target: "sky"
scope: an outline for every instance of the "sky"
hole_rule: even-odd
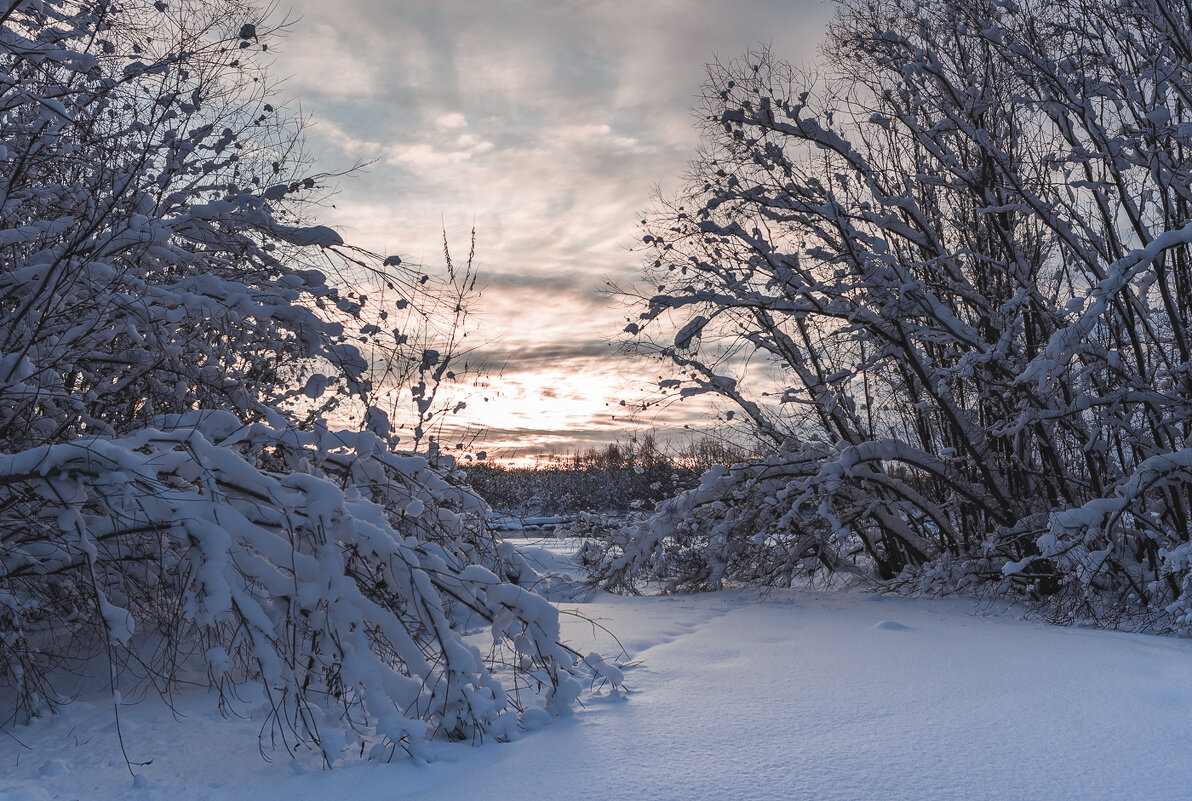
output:
[[[338,193],[319,221],[336,226],[351,243],[439,269],[444,231],[457,261],[465,259],[472,227],[483,294],[476,307],[483,353],[497,374],[487,400],[473,397],[460,422],[483,427],[482,446],[496,459],[579,450],[627,437],[645,427],[665,433],[704,426],[707,407],[673,405],[629,421],[627,413],[655,385],[664,366],[631,361],[612,346],[626,323],[626,310],[602,288],[635,280],[641,261],[637,223],[657,192],[675,193],[698,143],[693,107],[709,60],[728,61],[763,42],[784,60],[810,65],[833,8],[827,0],[585,0],[400,0],[283,0],[274,15],[294,20],[286,35],[271,47],[281,91],[309,118],[308,146],[321,171],[338,171],[365,160],[371,165],[340,180]]]

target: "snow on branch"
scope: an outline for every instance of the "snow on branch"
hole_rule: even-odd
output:
[[[346,244],[338,232],[307,220],[326,176],[310,173],[302,152],[301,119],[273,104],[263,63],[271,28],[264,16],[240,2],[16,0],[0,16],[0,696],[13,704],[0,724],[59,707],[98,674],[116,698],[121,692],[206,680],[227,699],[243,681],[262,687],[273,712],[264,733],[288,747],[317,744],[331,765],[350,743],[385,758],[400,750],[422,755],[427,738],[511,737],[522,715],[563,714],[580,690],[574,675],[613,670],[560,644],[557,610],[525,587],[537,578],[511,547],[485,533],[486,505],[461,485],[450,457],[398,452],[396,402],[379,407],[384,394],[418,376],[416,426],[442,419],[445,401],[434,396],[460,346],[475,274],[448,266],[446,279]],[[337,430],[336,414],[361,430]],[[368,283],[385,288],[369,299]]]
[[[1028,599],[1054,618],[1187,632],[1192,582],[1192,499],[1186,462],[1192,410],[1192,172],[1180,154],[1192,149],[1192,32],[1184,7],[1164,0],[1134,3],[1036,2],[982,4],[953,0],[845,1],[828,31],[823,60],[812,73],[785,64],[765,47],[709,68],[700,108],[703,138],[688,184],[643,221],[646,259],[640,288],[626,293],[640,312],[626,330],[636,351],[671,365],[659,388],[673,398],[712,394],[735,413],[724,415],[756,438],[761,457],[710,474],[708,484],[658,508],[654,516],[588,548],[593,578],[612,587],[702,588],[732,581],[784,584],[838,574],[913,592],[990,592]]]
[[[114,648],[117,681],[131,665],[168,685],[205,670],[222,693],[244,680],[262,684],[292,744],[321,741],[325,731],[347,729],[347,743],[371,743],[382,756],[396,747],[420,755],[428,735],[467,739],[486,733],[503,740],[513,734],[529,697],[520,689],[540,687],[546,711],[561,714],[580,691],[574,675],[580,656],[560,644],[557,611],[547,600],[497,576],[521,567],[482,545],[484,502],[447,482],[422,458],[391,453],[373,434],[316,433],[243,424],[226,412],[188,414],[121,438],[91,438],[0,456],[0,525],[10,533],[0,556],[0,613],[6,645],[1,663],[12,674],[20,664],[20,703],[27,713],[58,702],[52,678],[67,658],[61,644],[52,649],[42,633],[70,617],[75,648]],[[487,657],[465,633],[480,622],[490,627],[493,646]],[[324,748],[329,765],[342,754]]]

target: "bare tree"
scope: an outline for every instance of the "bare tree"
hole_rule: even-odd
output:
[[[443,235],[443,272],[410,267],[399,277],[389,270],[371,275],[370,306],[361,313],[368,321],[360,328],[369,364],[366,392],[362,404],[372,419],[362,421],[376,431],[378,425],[392,435],[392,442],[435,458],[469,448],[481,431],[471,426],[453,424],[468,406],[475,384],[488,377],[488,366],[477,353],[481,345],[474,313],[483,291],[475,264],[476,231],[472,231],[466,263],[458,265],[452,256],[445,231]]]
[[[706,135],[687,190],[646,222],[645,242],[654,252],[633,333],[641,347],[682,370],[678,393],[715,393],[733,403],[774,455],[723,473],[675,503],[645,532],[628,532],[609,547],[605,578],[624,583],[647,564],[682,565],[677,584],[714,584],[729,576],[788,581],[827,570],[948,591],[975,584],[1044,596],[1059,613],[1108,620],[1121,616],[1182,628],[1191,508],[1187,484],[1190,189],[1192,54],[1187,8],[1167,1],[1040,3],[880,0],[842,3],[817,75],[801,74],[762,49],[710,70],[702,107]]]
[[[484,535],[485,504],[452,480],[448,466],[392,450],[360,347],[375,337],[368,294],[345,281],[366,272],[393,287],[422,286],[425,274],[346,245],[336,231],[305,220],[322,182],[301,157],[300,122],[272,105],[261,61],[271,30],[262,15],[234,0],[109,3],[105,0],[14,0],[0,14],[0,403],[0,684],[13,690],[9,723],[64,704],[62,677],[101,670],[118,702],[120,693],[148,686],[167,693],[178,681],[204,674],[220,691],[246,679],[262,685],[273,706],[275,743],[318,742],[330,764],[348,744],[386,758],[398,749],[420,752],[427,737],[509,736],[529,702],[560,712],[577,696],[576,655],[560,644],[557,611],[518,584],[532,573],[513,551]],[[336,431],[328,410],[338,402],[362,408],[366,431]],[[491,626],[493,648],[484,655],[463,633],[480,620]],[[395,355],[410,376],[440,365],[424,353]],[[457,305],[444,330],[459,330]],[[421,309],[437,325],[442,308]]]

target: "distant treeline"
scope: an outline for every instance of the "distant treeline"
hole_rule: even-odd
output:
[[[733,443],[713,437],[704,437],[677,448],[664,448],[654,434],[647,434],[636,439],[549,457],[531,467],[506,467],[494,462],[473,463],[465,468],[470,484],[497,512],[516,515],[570,514],[584,511],[607,512],[626,512],[636,509],[652,509],[654,504],[698,483],[699,476],[714,464],[733,464],[747,459],[750,453]]]

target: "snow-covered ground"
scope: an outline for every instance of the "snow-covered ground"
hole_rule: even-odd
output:
[[[266,763],[257,752],[258,720],[222,720],[208,695],[196,692],[179,697],[179,721],[157,701],[123,708],[124,735],[131,759],[152,762],[131,779],[116,742],[110,706],[77,704],[65,714],[0,735],[0,800],[13,801],[56,799],[174,801],[196,799],[261,801],[538,798],[653,799],[1048,799],[1175,801],[1192,797],[1192,642],[1110,632],[1050,627],[962,600],[921,601],[838,593],[736,591],[685,597],[627,598],[604,595],[563,606],[611,628],[637,664],[626,671],[627,693],[589,698],[584,709],[507,744],[441,744],[435,763],[348,763],[333,771],[309,770],[283,754]],[[574,643],[612,656],[618,649],[601,629],[568,614],[568,632]],[[558,559],[565,545],[542,540],[525,544],[548,561]]]

